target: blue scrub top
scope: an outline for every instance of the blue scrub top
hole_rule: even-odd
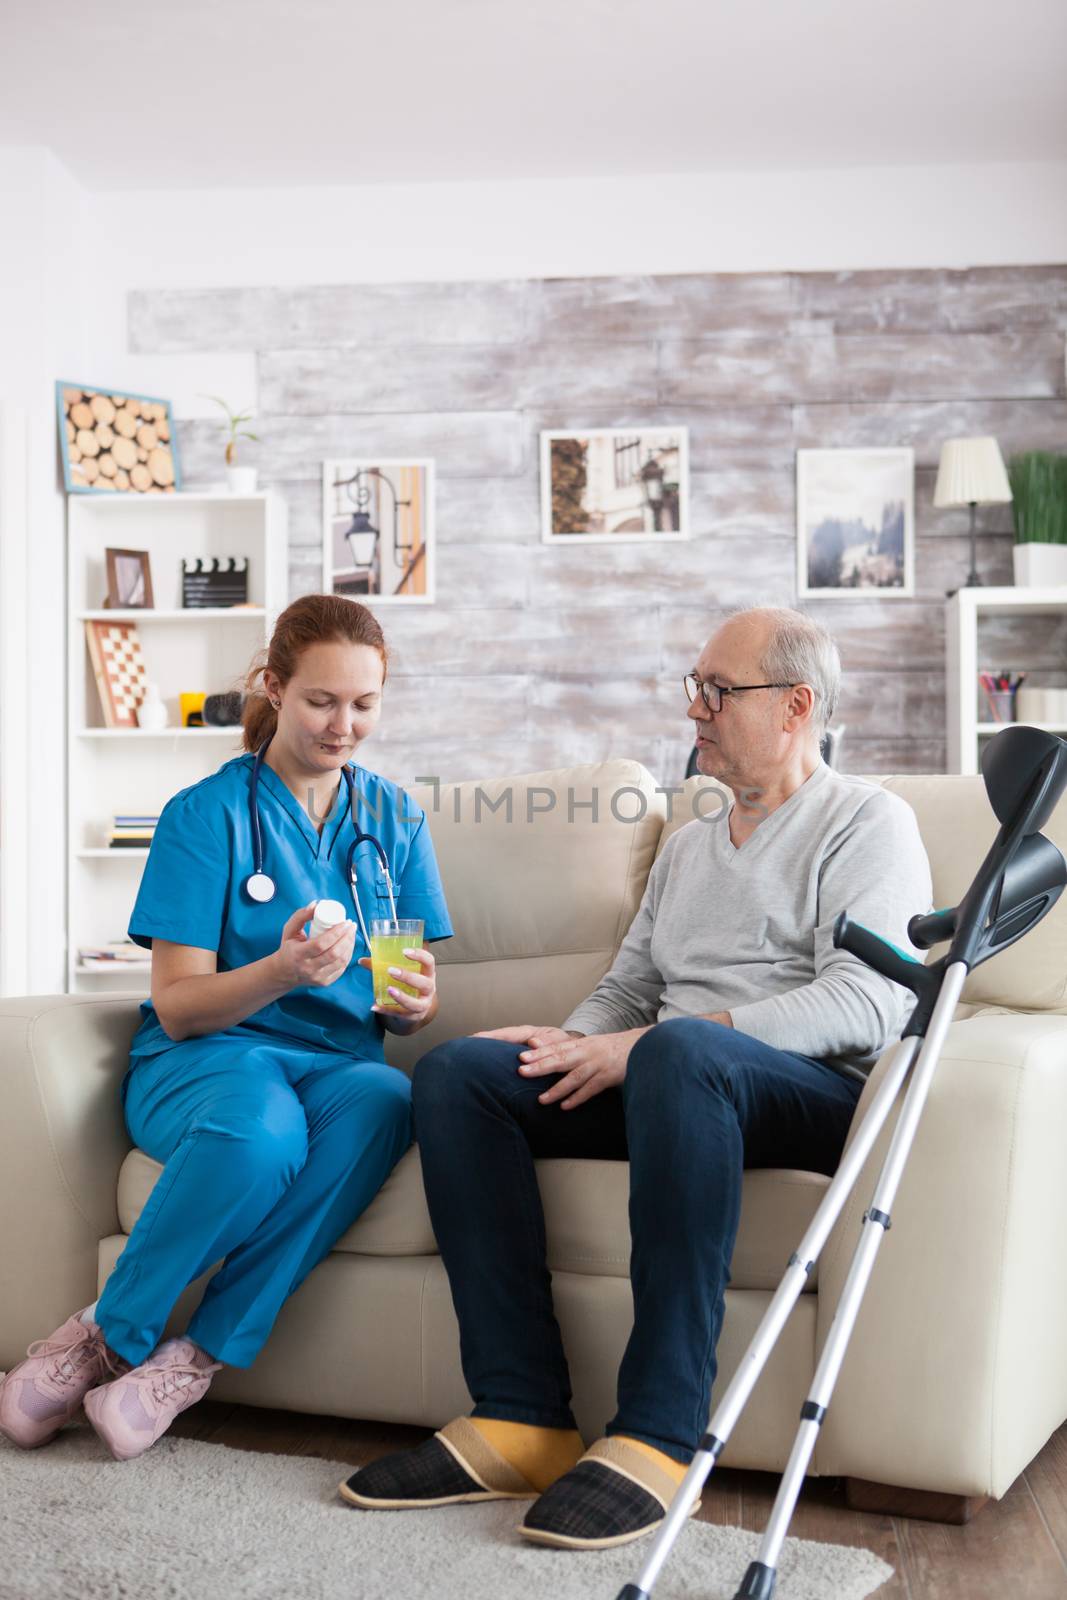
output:
[[[277,893],[267,905],[253,901],[244,886],[255,866],[248,798],[254,757],[248,753],[224,764],[217,773],[182,791],[167,803],[158,822],[129,926],[129,938],[148,949],[155,938],[217,952],[218,972],[239,968],[277,951],[284,925],[295,910],[323,897],[338,900],[358,927],[351,965],[331,986],[299,986],[230,1029],[207,1036],[264,1039],[376,1061],[383,1060],[384,1024],[371,1010],[373,995],[371,972],[357,963],[365,951],[344,866],[354,833],[345,779],[320,835],[302,805],[266,763],[259,768],[258,807],[266,871],[274,881]],[[361,830],[378,838],[389,861],[398,918],[422,918],[426,943],[453,935],[425,814],[397,785],[353,765],[356,814]],[[374,847],[363,843],[355,853],[360,902],[366,921],[391,915],[387,891]],[[173,1046],[149,1001],[143,1003],[141,1024],[131,1044],[131,1064]]]

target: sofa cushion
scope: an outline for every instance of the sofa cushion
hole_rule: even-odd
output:
[[[412,797],[425,809],[456,935],[435,947],[441,965],[439,1014],[429,1028],[408,1039],[386,1037],[387,1058],[406,1069],[433,1044],[488,1028],[527,1022],[557,1025],[590,991],[610,965],[639,905],[667,810],[652,774],[634,761],[612,761],[474,782],[413,788]]]
[[[629,1271],[628,1166],[626,1162],[555,1158],[536,1162],[545,1213],[549,1268],[583,1275],[625,1277]],[[744,1174],[741,1223],[731,1271],[733,1288],[774,1289],[830,1181],[819,1174],[766,1168]],[[341,1237],[334,1249],[346,1253],[387,1257],[437,1254],[437,1248],[424,1196],[418,1150],[413,1148],[404,1156],[364,1214]],[[133,1228],[163,1167],[136,1148],[127,1157],[119,1174],[118,1199],[120,1226],[127,1235]],[[817,1275],[813,1271],[806,1288],[815,1289]]]

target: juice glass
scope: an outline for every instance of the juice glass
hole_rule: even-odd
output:
[[[418,993],[415,988],[390,976],[389,966],[412,969],[413,964],[402,955],[405,948],[421,948],[423,943],[424,921],[417,919],[375,919],[370,922],[370,950],[375,1005],[391,1011],[399,1011],[403,1009],[387,992],[391,986],[412,997]]]

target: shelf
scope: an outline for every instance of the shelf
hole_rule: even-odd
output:
[[[170,727],[159,731],[136,729],[77,729],[76,738],[88,738],[138,740],[169,738],[195,739],[228,737],[235,739],[242,737],[240,724],[224,727],[209,727],[187,728]]]
[[[275,490],[232,496],[224,483],[199,481],[195,492],[142,496],[67,496],[66,570],[67,710],[66,757],[67,985],[71,991],[99,995],[149,991],[150,955],[129,963],[87,964],[80,952],[107,944],[117,929],[126,929],[149,853],[150,836],[133,837],[133,848],[112,849],[109,828],[116,810],[130,816],[158,816],[173,795],[210,776],[245,750],[242,724],[201,727],[183,725],[178,703],[181,691],[227,693],[244,684],[249,662],[269,643],[271,624],[288,603],[287,506]],[[85,636],[91,625],[132,628],[142,643],[147,676],[157,683],[170,719],[167,727],[106,726]],[[184,606],[178,556],[241,557],[249,563],[248,605],[222,605],[223,593],[205,593],[206,606]],[[156,580],[154,607],[107,606],[106,549],[134,546],[148,551]]]
[[[1023,725],[1047,732],[1059,735],[1067,734],[1067,723],[1059,722],[1026,722],[1025,724],[1004,722],[994,723],[981,722],[977,726],[977,732],[979,736],[994,735],[1007,727]]]
[[[962,608],[988,615],[1021,615],[1044,612],[1054,614],[1062,611],[1067,612],[1067,587],[1045,588],[1001,587],[961,589],[952,599]]]
[[[269,489],[248,494],[230,494],[223,485],[217,490],[199,492],[179,491],[172,494],[154,494],[150,495],[122,493],[68,494],[68,502],[87,506],[95,513],[99,507],[149,507],[153,515],[158,508],[181,506],[188,508],[203,505],[264,505],[270,497]]]
[[[135,847],[120,848],[97,847],[82,849],[75,851],[75,856],[80,859],[144,859],[149,855],[149,848]]]
[[[109,977],[121,974],[126,976],[147,975],[151,973],[151,963],[138,963],[122,961],[118,961],[102,966],[89,966],[82,963],[76,964],[73,970],[77,975],[94,977],[98,976]]]
[[[229,607],[165,609],[149,608],[104,609],[79,611],[75,613],[75,620],[82,621],[92,620],[150,622],[212,621],[237,618],[261,621],[266,616],[265,608],[258,606],[236,606]]]

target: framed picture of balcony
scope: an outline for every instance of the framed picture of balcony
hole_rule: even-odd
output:
[[[910,448],[844,448],[840,449],[804,449],[797,451],[797,593],[800,598],[914,597],[914,454]]]
[[[552,544],[626,543],[677,540],[689,538],[687,429],[679,427],[650,428],[639,427],[592,430],[544,431],[541,436],[542,541]]]
[[[325,461],[323,476],[323,591],[375,603],[433,603],[435,592],[434,462],[430,460],[370,458]]]

